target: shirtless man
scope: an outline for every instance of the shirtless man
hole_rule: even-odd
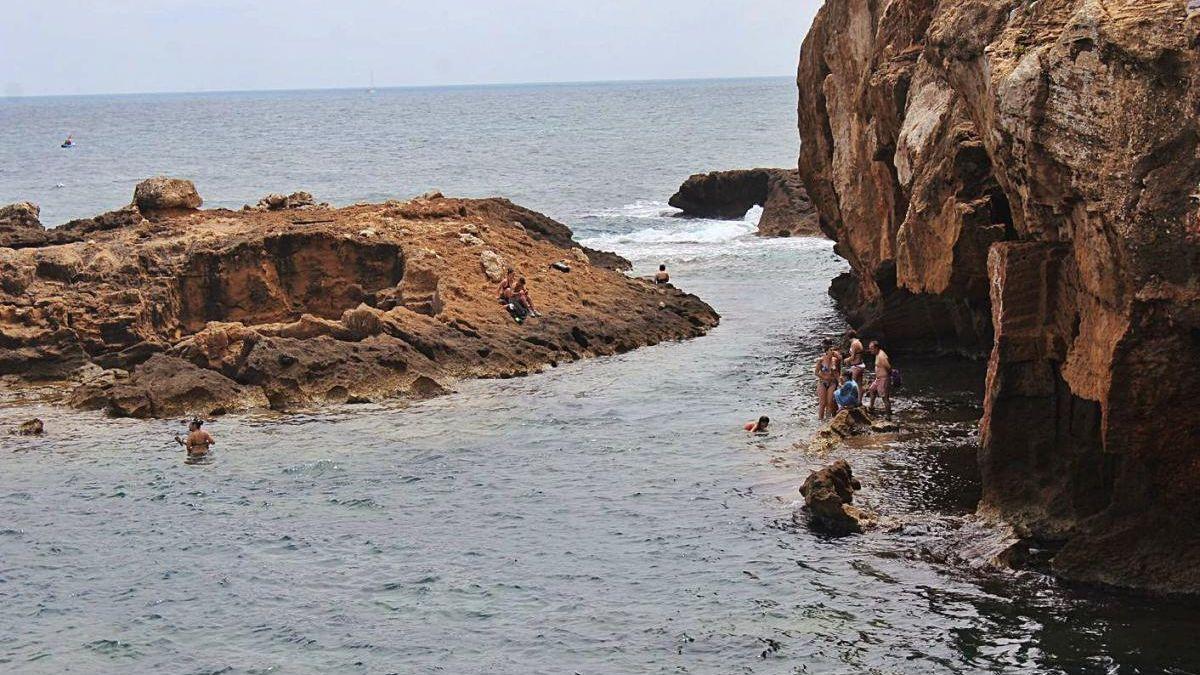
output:
[[[823,342],[824,352],[820,359],[815,363],[814,374],[817,379],[818,420],[822,421],[827,417],[833,417],[836,413],[836,404],[834,398],[834,391],[837,387],[837,380],[840,367],[840,357],[833,345],[833,341],[828,339]]]
[[[205,431],[201,429],[203,422],[198,419],[194,419],[189,425],[189,432],[186,439],[176,436],[175,441],[187,449],[187,454],[189,458],[197,458],[202,457],[208,454],[209,449],[215,442],[212,436]]]
[[[656,285],[661,285],[669,283],[670,277],[665,264],[660,264],[658,271],[655,275],[654,280]]]
[[[846,360],[852,374],[852,378],[858,385],[860,392],[862,388],[865,370],[865,365],[863,356],[864,348],[863,344],[858,337],[856,330],[850,329],[846,334],[848,341],[848,355]]]
[[[870,412],[874,411],[877,396],[882,396],[884,403],[884,413],[890,420],[892,412],[890,393],[890,384],[892,367],[889,356],[882,348],[878,341],[871,341],[868,348],[875,358],[875,379],[868,390],[870,401],[868,408]]]

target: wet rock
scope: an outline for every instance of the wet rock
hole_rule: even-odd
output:
[[[861,484],[854,478],[850,465],[842,459],[811,473],[807,478],[800,489],[811,524],[814,528],[826,533],[839,536],[862,532],[871,521],[867,513],[853,506],[854,493],[861,489]]]
[[[214,371],[202,368],[176,357],[160,354],[156,354],[132,371],[128,378],[114,378],[111,384],[91,383],[81,385],[82,390],[73,395],[71,399],[82,407],[103,408],[112,416],[140,418],[222,414],[226,412],[265,407],[268,402],[261,388],[241,385]]]
[[[22,436],[39,436],[44,434],[44,425],[41,419],[33,418],[18,425],[12,432]]]
[[[826,454],[840,446],[845,438],[866,433],[870,431],[874,421],[868,412],[861,407],[840,410],[833,418],[818,430],[808,445],[808,453],[820,455]]]
[[[191,180],[159,176],[142,181],[135,188],[133,202],[136,207],[142,211],[170,210],[175,209],[198,209],[203,202]]]
[[[722,171],[690,176],[670,199],[670,205],[683,211],[684,215],[703,218],[742,219],[753,206],[763,206],[763,213],[759,223],[759,235],[774,237],[820,235],[817,212],[807,194],[797,171],[786,169],[751,169],[745,170]]]

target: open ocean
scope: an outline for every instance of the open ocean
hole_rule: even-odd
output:
[[[704,298],[724,316],[709,337],[573,364],[520,380],[460,382],[452,395],[421,403],[335,407],[298,414],[235,414],[210,423],[218,444],[211,465],[186,466],[173,440],[179,421],[114,420],[2,397],[0,429],[35,414],[47,422],[44,440],[0,436],[0,672],[364,673],[1200,673],[1200,614],[1194,606],[1069,588],[1037,573],[978,572],[937,562],[926,554],[973,510],[979,482],[974,466],[981,365],[946,360],[908,364],[899,417],[916,430],[889,447],[862,447],[848,453],[869,505],[909,526],[845,539],[826,539],[791,523],[802,479],[822,461],[795,448],[816,430],[810,371],[821,339],[845,328],[826,293],[830,279],[847,268],[824,239],[763,240],[752,235],[758,212],[738,222],[675,218],[666,200],[690,173],[796,163],[795,86],[782,79],[677,82],[0,99],[0,203],[34,200],[49,226],[128,204],[135,182],[158,173],[193,179],[207,206],[237,208],[270,192],[306,191],[335,204],[405,198],[436,188],[452,196],[504,196],[569,224],[582,242],[629,256],[639,275],[667,262],[677,285]],[[748,438],[740,425],[764,413],[775,420],[768,438]],[[78,147],[58,147],[70,132]]]

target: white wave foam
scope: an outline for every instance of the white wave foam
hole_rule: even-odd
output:
[[[619,207],[586,213],[582,217],[586,219],[595,218],[621,218],[656,219],[672,217],[683,212],[664,202],[647,200],[638,200],[633,203]]]

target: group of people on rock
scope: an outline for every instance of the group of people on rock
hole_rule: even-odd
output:
[[[540,315],[535,308],[527,287],[526,278],[522,276],[518,277],[513,267],[508,267],[498,289],[498,301],[505,307],[516,323],[521,324],[529,317],[539,317]]]
[[[892,413],[891,396],[894,383],[898,373],[893,367],[889,356],[878,340],[870,341],[865,351],[856,331],[852,329],[846,332],[845,352],[828,339],[823,342],[823,353],[814,366],[814,374],[817,378],[818,420],[832,418],[839,410],[861,406],[864,394],[870,398],[868,409],[874,411],[877,399],[882,398],[884,413],[890,418]],[[868,387],[865,382],[867,372],[863,352],[868,350],[874,357],[874,377]]]
[[[890,419],[892,412],[892,393],[899,380],[899,371],[893,367],[889,356],[879,340],[871,340],[865,348],[856,330],[851,329],[845,333],[845,344],[840,347],[828,338],[822,342],[823,352],[814,365],[813,372],[816,379],[816,393],[818,404],[818,420],[832,419],[840,410],[861,407],[864,396],[869,398],[868,410],[874,412],[877,400],[882,399],[884,414]],[[768,416],[764,416],[743,426],[745,430],[752,433],[765,433],[770,422]],[[874,358],[874,372],[870,384],[866,384],[867,374],[865,355],[868,351]]]

